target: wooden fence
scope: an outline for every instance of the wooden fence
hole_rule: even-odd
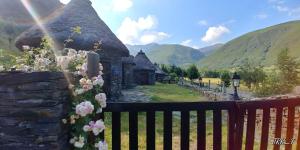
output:
[[[172,150],[172,112],[177,111],[181,112],[180,150],[189,150],[190,128],[190,111],[197,111],[197,139],[197,150],[203,150],[207,149],[206,140],[206,111],[213,111],[213,150],[222,150],[222,138],[227,136],[227,150],[240,150],[244,147],[246,150],[250,150],[254,148],[254,137],[256,128],[257,114],[258,109],[263,111],[262,118],[262,124],[260,142],[260,150],[266,150],[270,142],[269,134],[270,132],[270,117],[273,112],[269,111],[272,109],[276,109],[276,114],[275,133],[275,138],[282,138],[282,128],[283,109],[287,109],[288,113],[287,117],[286,142],[290,141],[297,145],[297,150],[300,149],[300,133],[293,141],[295,123],[295,119],[299,119],[299,117],[295,117],[295,110],[297,106],[300,106],[300,99],[297,98],[293,99],[270,100],[250,101],[229,101],[207,102],[158,103],[109,103],[107,108],[103,111],[112,113],[112,150],[121,150],[121,112],[129,112],[129,150],[138,150],[138,112],[146,112],[146,136],[147,150],[155,150],[155,112],[163,112],[163,125],[164,129],[163,134],[163,144],[164,150]],[[222,110],[228,112],[227,119],[228,123],[227,125],[228,135],[222,135],[222,117],[226,117],[222,114]],[[285,144],[284,146],[286,150],[291,150],[293,144]],[[280,146],[279,144],[274,146],[274,150],[279,150]],[[243,139],[244,135],[246,139],[245,145],[243,146]]]

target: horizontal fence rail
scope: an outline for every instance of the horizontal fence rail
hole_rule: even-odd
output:
[[[271,140],[269,136],[272,131],[270,131],[271,116],[275,116],[274,121],[275,126],[274,131],[275,138],[282,138],[283,120],[283,116],[287,117],[286,141],[293,141],[295,146],[300,150],[300,139],[294,136],[295,123],[296,119],[299,123],[299,118],[294,117],[300,111],[295,111],[298,106],[300,106],[300,99],[296,98],[292,99],[269,100],[251,101],[231,101],[209,102],[189,102],[167,103],[108,103],[107,107],[101,115],[102,119],[106,113],[112,113],[112,150],[121,150],[121,123],[121,113],[124,112],[129,113],[128,123],[129,121],[129,150],[136,150],[139,148],[138,137],[138,130],[139,120],[138,113],[142,112],[146,113],[146,144],[147,150],[155,150],[156,138],[156,112],[163,112],[163,150],[171,150],[173,141],[172,142],[173,112],[180,112],[180,147],[175,149],[190,150],[190,133],[193,132],[197,134],[196,145],[198,150],[210,149],[207,144],[207,126],[207,112],[212,111],[212,120],[213,138],[212,145],[214,150],[221,150],[223,147],[222,142],[222,138],[227,137],[227,150],[241,150],[243,146],[247,150],[253,150],[255,143],[255,133],[260,132],[260,140],[258,148],[261,150],[271,149],[268,146]],[[190,131],[190,122],[191,112],[196,112],[197,117],[196,118],[197,131]],[[284,146],[279,144],[274,144],[273,149],[275,150],[279,150],[281,146],[288,150],[292,149],[292,144],[285,144]],[[222,120],[227,119],[227,135],[222,135]],[[256,129],[256,125],[258,122],[258,116],[262,118],[260,130]],[[300,136],[298,129],[296,134]],[[287,109],[287,114],[283,111]],[[245,142],[243,142],[243,137],[245,137]],[[300,123],[297,126],[299,130]],[[223,115],[225,111],[227,115]],[[273,109],[277,110],[274,113]]]

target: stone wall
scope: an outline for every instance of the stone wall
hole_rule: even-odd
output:
[[[65,150],[69,149],[68,144],[68,127],[62,124],[61,120],[67,115],[70,99],[67,81],[62,73],[52,73],[48,72],[30,73],[10,72],[8,73],[0,73],[0,149],[7,150]]]

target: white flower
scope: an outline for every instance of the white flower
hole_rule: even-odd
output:
[[[40,57],[37,55],[36,54],[36,58],[34,62],[34,70],[42,71],[46,71],[48,67],[51,63],[51,61],[47,58]]]
[[[70,144],[74,144],[76,141],[77,140],[79,139],[76,137],[72,138],[71,138],[69,142]]]
[[[83,148],[84,146],[84,137],[80,136],[78,141],[75,142],[74,145],[76,148]]]
[[[35,53],[32,51],[28,51],[28,54],[33,55]]]
[[[0,72],[2,71],[6,71],[5,70],[4,66],[0,66]]]
[[[92,128],[88,125],[86,125],[83,127],[83,131],[86,132],[92,131]]]
[[[69,49],[67,55],[68,57],[73,58],[77,56],[77,51],[73,49]]]
[[[106,94],[104,93],[100,93],[96,95],[95,98],[95,99],[103,109],[104,108],[106,107],[106,99],[107,101]]]
[[[82,80],[81,78],[79,82],[82,87],[84,91],[88,91],[92,89],[93,89],[93,84],[91,80],[90,79],[82,78]]]
[[[84,131],[87,132],[91,131],[93,132],[95,136],[99,135],[105,128],[104,122],[101,120],[97,120],[96,122],[92,121],[90,121],[89,125],[85,125],[83,128]]]
[[[61,67],[63,70],[67,70],[70,62],[71,60],[69,57],[65,56],[59,56],[55,59],[57,59],[57,66]]]
[[[97,120],[92,129],[92,130],[95,136],[99,135],[99,133],[101,133],[105,128],[104,122],[102,120],[98,120],[98,122]]]
[[[32,69],[30,68],[32,67],[22,64],[20,65],[19,65],[17,70],[19,70],[24,72],[28,72]]]
[[[87,52],[85,51],[80,50],[79,52],[78,50],[77,59],[85,59],[87,56]]]
[[[92,78],[93,82],[93,85],[100,85],[102,87],[104,83],[104,81],[101,75],[96,76],[98,77],[94,77]]]
[[[84,89],[76,89],[75,91],[75,95],[80,95],[84,93],[85,92]]]
[[[105,141],[100,141],[97,145],[96,143],[96,147],[99,149],[97,150],[108,150],[108,145]]]
[[[83,102],[77,105],[76,108],[76,114],[77,114],[83,117],[87,116],[88,114],[92,114],[94,110],[94,107],[90,101],[86,101],[84,102]]]
[[[31,47],[27,45],[23,45],[22,48],[24,51],[31,49],[29,48]]]
[[[78,74],[84,76],[86,75],[88,67],[87,69],[87,63],[83,63],[85,64],[82,64],[82,66],[77,66],[76,69],[78,70]]]

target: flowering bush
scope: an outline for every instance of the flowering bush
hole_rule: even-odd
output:
[[[64,49],[68,52],[66,56],[59,56],[55,54],[51,45],[54,45],[49,38],[43,38],[41,45],[41,48],[31,48],[28,46],[23,46],[24,54],[22,57],[17,58],[17,62],[14,68],[19,71],[29,72],[36,71],[61,71],[73,73],[76,79],[81,78],[79,81],[75,81],[74,85],[72,84],[69,85],[70,90],[73,92],[72,109],[67,119],[62,119],[63,124],[71,124],[72,136],[70,142],[74,147],[76,149],[90,150],[92,149],[107,150],[108,146],[106,142],[99,138],[99,134],[104,131],[105,127],[103,120],[96,119],[96,116],[100,113],[102,113],[102,109],[106,107],[106,94],[102,92],[102,87],[104,83],[102,76],[103,65],[99,63],[99,71],[98,75],[90,79],[87,75],[87,51],[77,51],[73,49]],[[80,26],[72,29],[76,33],[80,33]],[[0,66],[0,72],[5,70],[4,66]],[[67,42],[72,42],[71,38],[70,36]]]
[[[104,131],[105,127],[104,122],[100,119],[95,119],[98,114],[102,113],[102,109],[106,107],[106,94],[102,92],[101,88],[104,83],[102,76],[102,72],[103,68],[101,64],[99,64],[99,74],[95,77],[89,79],[87,75],[87,65],[86,61],[87,57],[86,52],[80,51],[76,51],[72,49],[68,49],[67,56],[62,56],[57,59],[58,65],[67,70],[74,73],[75,76],[80,77],[80,80],[74,85],[70,85],[70,89],[72,89],[74,96],[72,103],[73,110],[69,115],[69,119],[63,119],[63,123],[70,123],[72,128],[72,138],[69,142],[74,145],[75,149],[92,149],[107,150],[108,147],[106,142],[102,141],[99,136],[100,133]]]

